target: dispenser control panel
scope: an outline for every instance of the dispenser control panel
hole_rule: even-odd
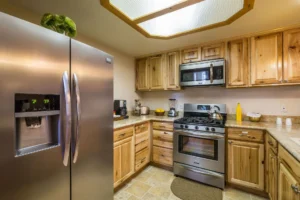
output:
[[[26,112],[45,111],[60,110],[60,99],[59,95],[37,94],[15,94],[15,111],[16,113],[21,112]]]

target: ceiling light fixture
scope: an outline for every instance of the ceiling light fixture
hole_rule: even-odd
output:
[[[111,12],[141,33],[147,37],[161,39],[168,39],[188,34],[206,30],[230,24],[237,19],[252,9],[254,5],[254,0],[100,0],[101,4],[102,5]]]

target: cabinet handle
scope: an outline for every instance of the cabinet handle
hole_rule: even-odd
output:
[[[144,162],[146,158],[143,158],[141,161],[142,164]]]
[[[229,145],[230,144],[234,143],[232,141],[228,141]]]
[[[296,194],[300,194],[300,190],[299,190],[298,186],[292,184],[291,187]]]
[[[126,133],[123,133],[118,136],[121,137],[125,136]]]
[[[161,125],[158,127],[165,128],[165,126],[163,125]]]
[[[256,137],[252,136],[248,136],[249,139],[256,139]]]
[[[272,141],[268,141],[268,143],[270,146],[274,146],[273,145]]]
[[[164,132],[164,134],[169,134],[166,132]]]

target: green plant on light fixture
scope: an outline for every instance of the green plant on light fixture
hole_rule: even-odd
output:
[[[41,20],[41,25],[44,27],[62,34],[64,34],[72,38],[74,38],[75,37],[77,33],[76,26],[75,22],[71,19],[70,18],[63,15],[51,14],[52,13],[48,13],[44,14]]]

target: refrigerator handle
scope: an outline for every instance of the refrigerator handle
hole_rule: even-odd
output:
[[[66,70],[63,74],[63,84],[65,100],[66,116],[65,135],[65,143],[64,147],[63,162],[64,166],[68,166],[68,162],[70,153],[71,135],[71,98],[70,93],[69,78],[68,73]]]
[[[80,131],[79,132],[80,126],[81,111],[80,102],[80,92],[78,80],[77,75],[74,73],[73,75],[75,91],[76,99],[76,108],[77,112],[76,121],[76,127],[75,132],[76,130],[75,138],[75,148],[73,154],[73,163],[76,163],[78,157],[79,147]]]

